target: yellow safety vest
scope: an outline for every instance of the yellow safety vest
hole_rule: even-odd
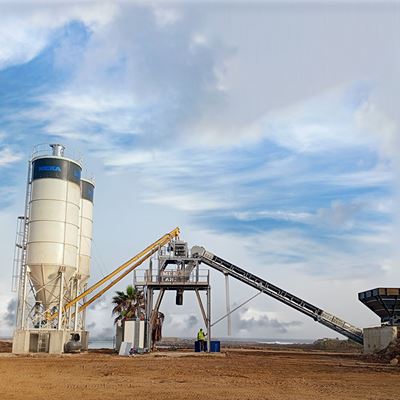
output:
[[[203,341],[205,340],[205,336],[203,331],[199,331],[197,335],[197,339],[199,340],[203,340]]]

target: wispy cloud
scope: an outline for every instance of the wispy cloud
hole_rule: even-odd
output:
[[[20,153],[14,150],[7,146],[0,146],[0,167],[8,166],[9,165],[14,163],[18,161],[22,158]]]
[[[357,216],[357,215],[365,206],[359,203],[352,203],[346,204],[341,201],[333,201],[330,207],[317,209],[315,213],[297,212],[281,210],[271,211],[257,211],[253,212],[245,211],[234,213],[234,217],[241,221],[249,222],[264,219],[269,219],[279,221],[285,221],[303,224],[310,224],[333,227],[340,230],[344,229],[348,229],[352,227]]]
[[[199,320],[196,315],[190,314],[179,314],[169,313],[165,320],[166,328],[177,331],[194,333],[190,332],[199,324]]]
[[[113,18],[117,11],[118,7],[114,4],[71,4],[67,7],[61,4],[55,4],[45,7],[38,7],[37,4],[21,3],[3,3],[0,21],[0,70],[14,65],[26,63],[30,61],[34,58],[54,39],[57,29],[61,28],[68,23],[75,20],[81,21],[93,31],[109,23]]]
[[[8,302],[6,312],[3,316],[3,319],[6,324],[10,326],[15,326],[16,320],[16,313],[17,303],[17,299],[13,298]]]
[[[274,313],[263,311],[253,308],[245,308],[240,311],[238,320],[234,321],[243,336],[254,336],[254,334],[258,332],[260,336],[272,336],[277,333],[284,334],[303,325],[301,321],[280,321]],[[264,330],[264,332],[259,332]]]
[[[390,232],[390,226],[378,229],[372,225],[370,231],[351,233],[324,232],[318,231],[312,233],[299,229],[276,229],[260,234],[253,234],[245,239],[246,246],[256,254],[266,265],[280,267],[285,266],[285,270],[299,271],[313,277],[328,277],[333,281],[347,279],[355,280],[360,279],[380,279],[391,264],[392,254]]]

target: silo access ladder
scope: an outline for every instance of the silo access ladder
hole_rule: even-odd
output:
[[[207,251],[202,247],[198,246],[194,246],[191,251],[192,257],[196,257],[209,266],[227,275],[231,276],[252,287],[299,311],[304,314],[312,318],[316,321],[360,344],[363,344],[363,335],[362,330],[327,312],[286,291],[247,271],[231,263],[220,258],[212,253]]]

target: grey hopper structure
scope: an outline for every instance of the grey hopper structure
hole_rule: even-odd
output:
[[[358,295],[359,300],[364,304],[372,311],[380,317],[382,325],[400,326],[400,288],[377,288],[361,292]]]

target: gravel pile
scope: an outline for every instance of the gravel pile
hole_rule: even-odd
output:
[[[390,362],[391,365],[399,365],[400,359],[400,339],[396,339],[398,340],[396,342],[392,343],[385,349],[377,353],[376,356],[380,361],[386,362]]]
[[[10,341],[0,341],[0,353],[10,353],[12,350],[12,342]]]

